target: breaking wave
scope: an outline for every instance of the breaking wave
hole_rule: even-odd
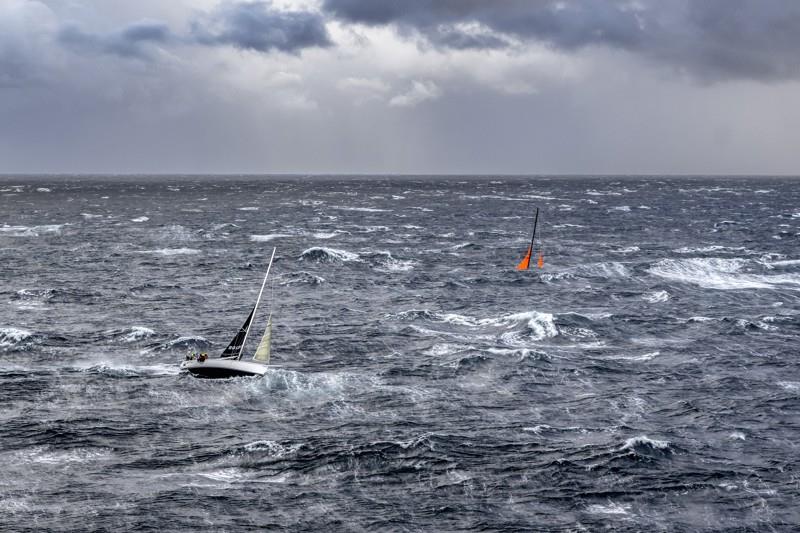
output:
[[[359,257],[358,254],[343,250],[321,247],[312,247],[302,252],[298,259],[302,261],[318,263],[336,263],[358,261]]]
[[[705,288],[724,290],[747,289],[767,289],[782,285],[795,285],[800,286],[800,277],[796,274],[783,274],[769,275],[749,273],[743,270],[751,263],[747,260],[736,258],[692,258],[679,260],[671,259],[662,259],[649,268],[649,272],[654,275],[668,279],[696,284]]]
[[[21,349],[25,347],[27,343],[33,339],[33,333],[27,330],[11,327],[0,328],[0,348],[13,349]]]

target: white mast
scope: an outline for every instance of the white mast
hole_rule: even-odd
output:
[[[275,246],[272,253],[267,271],[264,279],[254,308],[253,315],[253,319],[255,318],[257,309],[269,274],[276,250]],[[246,331],[237,359],[240,360],[247,338],[250,329],[254,320],[251,320]]]

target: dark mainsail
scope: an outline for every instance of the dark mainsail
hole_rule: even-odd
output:
[[[221,358],[232,357],[239,357],[242,347],[252,320],[255,309],[255,306],[244,323],[225,350],[224,350],[220,356]]]

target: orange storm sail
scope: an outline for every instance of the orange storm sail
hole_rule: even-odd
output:
[[[529,269],[531,260],[536,233],[536,229],[538,224],[538,218],[539,210],[537,207],[536,211],[533,232],[530,245],[525,256],[520,263],[516,267],[517,270],[525,270]],[[540,269],[543,265],[543,258],[540,253],[539,262],[538,261]]]

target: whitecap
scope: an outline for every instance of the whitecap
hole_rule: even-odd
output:
[[[106,449],[88,448],[73,448],[65,450],[60,450],[47,446],[39,446],[18,451],[14,454],[19,462],[26,463],[34,463],[52,465],[63,465],[66,463],[90,463],[109,458],[111,455],[110,451]]]
[[[149,217],[145,216],[141,216],[130,220],[133,222],[139,223],[148,221],[149,219]]]
[[[734,252],[743,251],[747,249],[744,247],[730,247],[719,245],[707,245],[709,246],[693,247],[684,247],[674,250],[674,252],[683,254],[696,253],[707,253],[719,251],[727,251]]]
[[[620,450],[634,450],[637,448],[649,448],[655,450],[670,450],[670,442],[666,441],[651,439],[645,435],[630,438],[625,441]]]
[[[174,249],[170,248],[162,248],[164,249],[144,250],[139,251],[136,253],[149,254],[154,254],[166,256],[185,255],[193,255],[201,253],[199,249],[185,248],[178,248]]]
[[[249,452],[256,452],[265,451],[270,456],[276,458],[281,458],[295,453],[303,446],[300,443],[287,446],[282,445],[276,441],[266,440],[260,440],[244,445],[244,449]]]
[[[788,391],[793,392],[800,392],[800,382],[792,381],[777,381],[777,385]]]
[[[344,262],[359,261],[359,255],[355,253],[344,250],[322,247],[313,247],[303,251],[297,260],[325,263],[328,262]]]
[[[123,338],[127,342],[137,342],[149,337],[155,335],[155,331],[149,328],[141,326],[134,326],[130,328],[130,332]]]
[[[662,291],[658,291],[643,295],[643,299],[651,303],[656,303],[668,301],[670,299],[670,295],[667,291],[663,290]]]
[[[37,237],[42,234],[48,233],[57,234],[61,233],[61,228],[66,224],[57,224],[34,226],[30,227],[26,226],[9,226],[4,224],[0,229],[0,233],[6,233],[13,237]]]
[[[26,330],[12,327],[5,328],[0,328],[0,347],[12,347],[20,344],[30,339],[33,335],[31,332]]]
[[[558,335],[558,329],[555,324],[553,314],[535,311],[528,311],[499,317],[478,319],[453,313],[441,315],[435,315],[442,322],[471,327],[498,327],[510,330],[502,333],[499,338],[507,344],[516,345],[532,340],[536,341]],[[525,336],[514,328],[525,325],[530,334]]]
[[[254,242],[267,242],[271,241],[275,239],[282,238],[292,237],[292,235],[286,234],[266,234],[264,235],[250,235],[250,240]]]
[[[762,289],[771,288],[777,285],[800,285],[800,274],[766,275],[750,274],[741,272],[746,265],[746,261],[739,258],[691,258],[682,260],[664,259],[659,261],[650,267],[649,272],[654,275],[668,279],[696,284],[702,287],[721,290],[744,289]]]
[[[594,514],[626,515],[628,515],[631,506],[627,504],[623,504],[611,502],[605,505],[597,504],[589,505],[586,509],[587,512]]]
[[[237,209],[239,210],[244,211],[256,211],[260,209],[259,207],[251,206],[247,207],[243,207]]]
[[[627,247],[611,251],[614,253],[618,253],[625,254],[639,252],[640,248],[637,246],[629,246]]]
[[[52,191],[50,190],[52,189],[44,187],[40,187],[35,190],[38,192],[44,192],[48,193]]]
[[[365,207],[361,207],[339,206],[330,206],[331,208],[340,210],[360,212],[389,212],[392,210],[375,208]]]
[[[644,354],[633,356],[611,356],[611,359],[623,360],[632,361],[647,361],[652,359],[660,355],[660,351],[649,352]]]

